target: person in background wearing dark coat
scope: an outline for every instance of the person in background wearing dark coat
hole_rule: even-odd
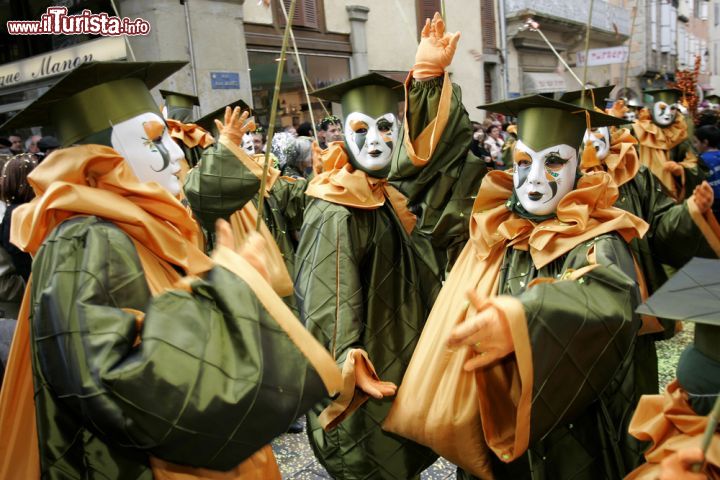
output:
[[[12,214],[16,207],[28,202],[34,198],[33,188],[28,184],[27,176],[37,165],[37,161],[34,155],[28,154],[22,154],[14,157],[7,161],[2,170],[2,180],[0,184],[0,198],[7,205],[0,228],[0,244],[8,253],[17,272],[27,282],[31,269],[32,259],[30,255],[20,250],[10,242],[10,237]]]
[[[486,167],[492,169],[494,165],[489,151],[485,148],[484,143],[486,135],[482,125],[477,122],[472,122],[473,130],[473,139],[470,147],[473,154],[484,161],[486,165]]]

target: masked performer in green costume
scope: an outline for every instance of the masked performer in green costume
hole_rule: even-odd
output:
[[[257,196],[265,155],[253,153],[252,137],[249,132],[240,137],[234,139],[230,147],[235,154],[228,163],[226,156],[210,147],[203,152],[201,167],[190,172],[186,190],[196,203],[201,205],[199,213],[209,206],[213,213],[204,224],[205,228],[211,228],[216,218],[227,218],[238,246],[257,226]],[[293,294],[292,277],[294,270],[295,246],[291,232],[299,229],[302,218],[301,206],[291,208],[302,203],[305,182],[287,178],[281,178],[276,168],[271,167],[263,214],[264,220],[260,233],[267,240],[269,268],[273,271],[274,288],[295,314],[297,310]],[[229,110],[224,106],[196,120],[197,125],[213,133],[217,132],[218,127],[214,122],[229,121]],[[226,176],[243,178],[239,186],[226,190],[220,196],[214,192],[223,191],[222,180],[214,174],[222,169]],[[250,108],[244,101],[238,100],[228,107],[241,109],[249,114]],[[288,192],[293,192],[296,202],[288,201]],[[253,130],[255,124],[251,121],[248,130]],[[241,163],[236,160],[235,155],[242,158]],[[206,195],[205,187],[210,189]],[[208,171],[211,176],[204,176]]]
[[[176,62],[140,63],[89,63],[75,69],[8,123],[14,126],[49,125],[57,129],[65,148],[51,154],[29,179],[38,196],[14,214],[12,241],[35,256],[31,284],[26,295],[0,403],[3,457],[0,466],[1,478],[179,478],[241,478],[244,474],[280,478],[269,449],[252,455],[328,392],[339,389],[340,376],[333,361],[301,326],[262,276],[262,257],[247,256],[251,263],[235,252],[227,225],[221,225],[219,246],[211,260],[197,246],[201,231],[179,199],[180,184],[176,176],[182,153],[171,138],[148,89],[184,65]],[[243,133],[237,111],[221,130],[219,145]],[[259,463],[272,468],[258,473]]]
[[[679,269],[694,256],[715,258],[719,254],[710,246],[718,241],[710,227],[710,222],[714,222],[710,209],[713,199],[712,188],[705,182],[697,187],[695,194],[678,205],[665,192],[648,168],[640,164],[635,147],[637,142],[628,129],[617,127],[599,127],[585,133],[582,172],[601,170],[609,172],[619,189],[619,195],[615,206],[646,220],[650,227],[647,235],[630,241],[630,247],[638,266],[638,280],[643,300],[656,291],[667,279],[662,263]],[[644,316],[636,351],[635,367],[637,372],[636,383],[638,394],[655,394],[658,390],[657,357],[654,346],[654,340],[664,340],[673,336],[675,332],[675,322]],[[584,97],[582,91],[569,92],[561,96],[560,100],[601,111],[597,104],[598,99],[603,99],[615,87],[609,86],[586,91]]]
[[[646,90],[645,93],[654,97],[651,112],[644,108],[633,125],[634,131],[639,143],[639,154],[641,163],[649,168],[669,194],[678,203],[692,194],[695,186],[699,185],[707,175],[707,169],[690,150],[684,147],[682,157],[679,156],[677,146],[688,144],[689,132],[688,120],[678,111],[678,103],[681,91],[677,89]]]
[[[483,181],[473,209],[470,238],[436,300],[384,428],[422,443],[480,478],[514,479],[529,478],[619,478],[640,459],[638,446],[629,447],[630,438],[618,437],[634,405],[633,352],[640,321],[633,311],[639,300],[632,256],[626,242],[645,233],[647,224],[635,216],[613,206],[619,192],[607,172],[581,175],[579,150],[588,123],[596,127],[622,124],[614,117],[540,96],[531,96],[481,107],[491,111],[518,117],[513,172],[488,172]]]
[[[459,35],[445,34],[443,21],[437,16],[424,30],[413,71],[406,84],[406,123],[404,132],[398,128],[397,107],[402,85],[374,73],[314,92],[315,96],[342,104],[344,115],[344,142],[332,142],[323,153],[324,170],[310,182],[307,193],[312,199],[307,206],[298,249],[295,287],[302,319],[310,331],[331,351],[343,369],[346,390],[324,409],[318,408],[309,415],[310,441],[317,457],[333,477],[347,479],[381,478],[385,479],[414,478],[436,458],[427,448],[382,431],[381,425],[391,405],[391,397],[407,365],[438,287],[444,265],[435,261],[434,249],[444,249],[454,232],[466,231],[473,195],[485,170],[482,161],[468,153],[472,131],[457,88],[443,71],[451,61]],[[399,142],[404,144],[398,158],[393,158]],[[390,179],[407,198],[386,182],[389,173]]]

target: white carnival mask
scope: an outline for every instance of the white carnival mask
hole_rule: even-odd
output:
[[[677,106],[674,104],[670,105],[664,102],[660,101],[653,104],[653,114],[652,112],[653,121],[658,125],[662,127],[667,127],[671,125],[674,121],[676,116]]]
[[[597,160],[602,160],[606,158],[609,153],[610,147],[610,135],[608,127],[599,127],[601,128],[596,128],[591,131],[587,129],[583,141],[583,146],[589,140],[591,141],[596,151]]]
[[[398,123],[394,114],[388,113],[374,119],[363,113],[353,112],[347,116],[344,128],[346,143],[356,162],[364,169],[369,172],[382,170],[389,165],[394,147],[398,136]]]
[[[521,140],[517,140],[513,154],[514,161],[513,182],[516,194],[520,203],[528,213],[535,215],[548,215],[555,212],[559,203],[565,195],[574,189],[578,160],[578,154],[577,149],[565,144],[555,145],[537,152],[525,145]]]
[[[250,133],[245,133],[242,138],[242,149],[249,155],[254,155],[255,151],[254,146],[253,135]]]
[[[624,119],[630,122],[635,122],[637,118],[636,112],[633,110],[628,110],[623,116]]]
[[[112,126],[111,142],[113,148],[123,156],[141,182],[156,182],[176,197],[180,192],[181,188],[177,174],[180,170],[180,161],[184,156],[183,152],[173,139],[169,136],[165,121],[156,113],[147,112],[123,121]]]

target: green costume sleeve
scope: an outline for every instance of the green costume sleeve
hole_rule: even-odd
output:
[[[174,290],[152,297],[133,242],[117,227],[91,216],[67,221],[53,232],[38,254],[34,271],[32,330],[36,399],[39,437],[46,467],[67,471],[77,468],[76,457],[86,455],[87,470],[97,470],[109,478],[134,478],[142,462],[137,457],[150,454],[177,464],[228,471],[286,429],[295,418],[325,396],[322,382],[244,281],[219,265],[212,269],[203,280],[195,280],[189,290]],[[272,368],[282,358],[283,368]]]
[[[364,289],[361,281],[359,260],[363,255],[362,248],[367,242],[361,239],[362,229],[356,225],[354,217],[346,207],[315,199],[312,208],[308,208],[296,257],[296,270],[295,289],[300,315],[309,331],[328,349],[341,366],[350,348],[366,348],[361,343],[365,313]]]
[[[398,155],[393,161],[390,179],[407,198],[409,207],[418,217],[417,227],[424,235],[429,235],[436,248],[460,251],[455,247],[464,245],[469,235],[469,220],[474,200],[486,170],[484,162],[471,153],[472,129],[470,119],[462,104],[461,91],[457,85],[452,85],[452,91],[449,118],[430,161],[425,166],[416,166],[410,159],[404,146],[398,150]],[[422,82],[413,81],[408,94],[408,115],[405,128],[409,128],[410,139],[414,140],[431,121],[436,118],[443,84],[442,77]]]
[[[710,170],[700,157],[692,146],[689,140],[686,140],[681,146],[686,146],[686,150],[680,159],[683,161],[685,173],[685,198],[689,198],[693,193],[695,188],[700,185],[703,181],[707,180],[710,174]]]
[[[646,168],[642,168],[635,177],[635,181],[640,192],[640,199],[642,211],[637,213],[651,225],[647,235],[647,240],[653,256],[660,262],[679,269],[692,258],[696,256],[711,258],[715,257],[714,252],[693,220],[688,210],[687,199],[680,204],[676,204],[670,197],[665,194],[655,176]]]
[[[632,259],[624,242],[613,234],[595,238],[592,247],[581,245],[569,253],[563,267],[565,275],[588,265],[587,254],[589,248],[593,248],[598,266],[574,280],[565,280],[539,284],[527,290],[518,297],[525,309],[532,351],[534,382],[531,412],[530,445],[557,426],[573,419],[597,399],[632,354],[636,333],[641,323],[633,311],[639,300]]]
[[[280,213],[285,219],[287,227],[290,231],[298,231],[302,228],[304,212],[306,205],[310,198],[305,195],[309,181],[303,178],[290,179],[286,177],[280,177],[274,184],[269,194],[274,198]]]
[[[200,221],[203,227],[209,231],[214,232],[215,221],[220,218],[226,219],[236,211],[240,209],[259,192],[260,179],[249,170],[236,156],[230,149],[221,142],[217,142],[203,151],[201,159],[197,166],[189,171],[184,187],[184,192],[195,215]]]

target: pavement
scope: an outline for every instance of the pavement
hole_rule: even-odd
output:
[[[272,446],[284,480],[323,480],[332,478],[314,457],[305,432],[294,434],[283,434],[274,441]],[[686,325],[685,329],[670,340],[656,343],[659,362],[659,380],[661,392],[675,377],[675,370],[681,351],[693,340],[693,325]],[[443,480],[456,478],[456,467],[442,458],[421,474],[421,480]],[[303,417],[302,422],[306,422]]]

